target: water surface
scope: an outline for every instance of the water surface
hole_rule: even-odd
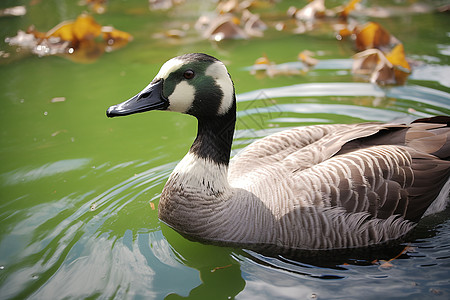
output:
[[[166,12],[149,12],[146,1],[111,2],[106,13],[94,16],[100,24],[110,24],[133,35],[134,41],[119,51],[107,53],[92,64],[78,64],[60,57],[39,57],[21,54],[0,62],[1,129],[0,134],[0,299],[79,299],[83,298],[148,299],[311,299],[405,299],[449,299],[450,292],[450,209],[424,219],[412,237],[409,250],[388,264],[372,262],[355,254],[340,257],[311,260],[264,255],[243,249],[233,249],[201,244],[187,240],[158,220],[157,207],[161,190],[172,169],[188,150],[196,134],[196,121],[188,116],[162,112],[155,112],[108,120],[105,115],[106,107],[127,99],[148,84],[164,61],[176,55],[188,52],[206,52],[224,60],[233,78],[238,96],[238,118],[233,155],[254,140],[285,128],[315,124],[350,123],[369,121],[390,121],[407,122],[417,118],[450,113],[449,19],[447,15],[431,12],[420,14],[400,14],[387,19],[371,19],[381,23],[404,44],[408,56],[417,62],[405,86],[378,86],[353,76],[350,71],[353,50],[351,44],[338,42],[331,31],[321,30],[302,35],[268,29],[262,38],[216,43],[202,40],[192,29],[184,40],[154,39],[154,33],[194,21],[203,12],[211,9],[214,4],[182,6]],[[33,23],[44,32],[63,20],[74,18],[85,9],[72,1],[25,1],[29,12],[23,17],[0,18],[0,38],[10,36]],[[305,49],[324,52],[316,69],[295,76],[255,77],[247,70],[257,58],[265,54],[278,63],[296,64],[297,54]],[[260,14],[270,20],[279,19],[293,2],[283,1],[270,10],[260,9]],[[371,1],[375,4],[392,5],[391,1]],[[13,51],[2,42],[0,51]],[[53,102],[54,97],[64,97],[64,101]],[[370,18],[360,15],[362,21]]]

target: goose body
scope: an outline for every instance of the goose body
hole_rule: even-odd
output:
[[[272,246],[290,249],[323,250],[365,247],[399,239],[411,231],[423,216],[446,208],[450,186],[450,136],[449,117],[436,117],[406,125],[373,123],[307,126],[283,131],[259,140],[248,146],[230,161],[230,153],[236,118],[236,102],[233,84],[225,66],[218,60],[205,54],[193,53],[174,58],[164,64],[155,78],[143,91],[125,102],[110,107],[107,112],[109,118],[156,109],[181,112],[192,115],[198,119],[198,134],[189,151],[172,172],[162,192],[159,207],[159,218],[182,234],[201,241],[253,247]]]

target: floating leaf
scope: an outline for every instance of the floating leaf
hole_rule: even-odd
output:
[[[284,76],[299,75],[304,70],[304,66],[302,63],[296,62],[280,64],[276,64],[268,59],[266,55],[264,55],[257,59],[254,64],[250,69],[250,73],[259,77],[263,77],[267,76],[272,77],[283,75]]]
[[[247,33],[239,27],[240,20],[231,14],[226,14],[212,20],[206,24],[206,30],[204,30],[203,35],[205,38],[210,39],[216,41],[220,41],[226,39],[247,39],[248,37]],[[203,18],[202,21],[206,21]]]
[[[312,57],[314,54],[313,52],[306,50],[305,50],[298,54],[298,59],[302,61],[303,63],[309,67],[315,66],[319,61],[319,60]]]
[[[380,49],[369,49],[358,53],[354,56],[354,60],[352,68],[352,72],[356,74],[369,75],[370,77],[370,81],[374,83],[389,84],[404,84],[411,71],[409,64],[406,60],[403,45],[398,43],[389,54],[384,54]]]
[[[324,17],[326,8],[325,7],[324,0],[314,0],[312,1],[302,8],[296,11],[294,15],[296,19],[303,21],[312,21],[317,17]]]
[[[46,33],[39,32],[32,25],[26,33],[19,31],[17,36],[12,38],[7,38],[6,41],[11,45],[16,45],[31,50],[31,52],[40,56],[55,55],[59,54],[78,62],[91,62],[95,60],[105,52],[122,47],[132,40],[132,36],[125,32],[117,30],[111,26],[102,26],[96,22],[92,16],[86,14],[82,14],[74,21],[66,21],[59,24]]]
[[[374,22],[369,22],[361,28],[356,28],[356,46],[359,51],[362,51],[367,49],[376,48],[380,48],[384,46],[388,46],[391,41],[391,37],[390,33],[379,24]]]
[[[255,65],[265,65],[263,64],[267,65],[271,64],[271,63],[266,54],[263,55],[263,56],[257,59],[256,58]]]
[[[195,28],[201,33],[204,38],[216,41],[221,41],[227,39],[247,39],[251,37],[259,37],[263,36],[263,31],[267,29],[267,25],[260,19],[259,15],[251,13],[248,8],[255,5],[256,1],[244,1],[240,2],[236,0],[225,1],[219,2],[216,9],[216,13],[209,14],[200,16],[195,25]]]
[[[267,29],[267,27],[265,23],[261,21],[259,15],[253,14],[249,11],[245,9],[242,13],[241,21],[244,25],[244,30],[249,36],[262,37],[263,35],[263,31]]]
[[[384,54],[380,50],[376,49],[369,49],[353,55],[354,60],[352,68],[352,72],[355,74],[368,75],[370,78],[370,82],[374,83],[387,84],[396,84],[393,65],[388,61]]]
[[[343,18],[347,18],[351,11],[353,11],[356,7],[360,0],[350,0],[343,8],[339,15]]]
[[[403,44],[399,43],[401,44],[398,44],[393,48],[391,52],[386,55],[387,60],[391,62],[394,65],[395,69],[394,71],[395,75],[396,83],[401,84],[405,83],[406,79],[409,75],[411,73],[411,69],[409,64],[407,61],[405,56]]]
[[[398,44],[393,48],[391,52],[386,55],[387,59],[393,64],[401,67],[405,69],[410,71],[411,69],[408,62],[406,60],[403,44],[399,43],[401,44]]]

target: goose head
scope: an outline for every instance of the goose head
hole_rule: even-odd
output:
[[[214,57],[200,53],[192,53],[173,58],[164,63],[160,70],[151,82],[139,93],[125,102],[109,107],[107,111],[107,117],[123,116],[153,110],[165,110],[178,112],[192,115],[200,119],[222,116],[230,112],[235,105],[235,99],[233,83],[224,64]]]

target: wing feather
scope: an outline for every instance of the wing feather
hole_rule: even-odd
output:
[[[414,123],[409,125],[367,123],[344,125],[322,125],[296,128],[278,133],[257,141],[238,154],[231,162],[229,173],[230,183],[249,190],[262,200],[268,208],[275,212],[275,216],[281,216],[299,207],[341,207],[348,213],[368,213],[371,218],[386,219],[397,216],[415,222],[419,220],[450,176],[450,162],[442,159],[450,156],[450,129],[443,124]]]

